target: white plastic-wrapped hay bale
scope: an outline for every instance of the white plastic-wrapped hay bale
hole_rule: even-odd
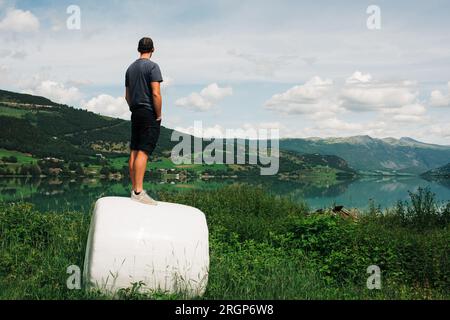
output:
[[[99,289],[103,292],[111,294],[122,288],[130,288],[133,283],[144,283],[140,290],[147,291],[156,291],[170,293],[182,293],[192,297],[203,295],[208,281],[209,257],[208,229],[205,216],[201,211],[195,208],[183,205],[163,202],[159,202],[157,206],[145,205],[127,198],[119,197],[106,197],[98,200],[95,206],[91,223],[87,244],[84,268],[84,281],[87,288]]]

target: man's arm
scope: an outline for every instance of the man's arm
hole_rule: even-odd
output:
[[[153,102],[154,109],[156,114],[157,120],[161,120],[162,112],[162,99],[160,91],[160,82],[151,82],[151,86]]]
[[[130,100],[129,93],[129,89],[130,88],[126,87],[125,94],[125,100],[126,100],[129,107],[130,107]]]

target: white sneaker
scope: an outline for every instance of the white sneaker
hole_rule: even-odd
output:
[[[157,202],[148,195],[145,190],[144,190],[137,194],[133,191],[132,191],[131,195],[131,199],[135,201],[137,201],[144,204],[153,205],[157,205]]]

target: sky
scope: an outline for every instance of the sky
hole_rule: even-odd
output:
[[[425,142],[450,145],[450,34],[450,1],[286,1],[220,0],[110,1],[0,0],[0,89],[45,96],[57,102],[111,116],[129,119],[130,113],[124,98],[124,75],[128,65],[138,58],[137,43],[142,36],[151,36],[156,48],[152,60],[159,64],[163,74],[163,125],[192,134],[195,121],[202,121],[204,136],[222,136],[227,129],[265,129],[280,128],[280,137],[339,137],[366,135],[379,138],[407,136]],[[75,28],[77,20],[71,5],[79,7],[79,28]],[[376,5],[379,11],[371,11],[370,5]]]

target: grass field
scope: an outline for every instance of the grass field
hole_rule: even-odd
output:
[[[28,111],[23,109],[13,108],[5,106],[0,105],[0,116],[7,116],[17,118],[21,118],[26,114],[30,112]]]
[[[432,194],[422,191],[411,195],[411,201],[382,214],[373,209],[357,221],[326,215],[309,215],[307,206],[267,194],[262,190],[235,185],[216,190],[202,191],[195,190],[179,193],[161,191],[158,196],[163,200],[195,206],[206,214],[210,233],[210,270],[208,287],[204,299],[450,299],[450,203],[444,211],[438,211]],[[90,216],[79,212],[38,212],[29,204],[0,204],[0,299],[103,299],[109,297],[66,288],[66,268],[70,265],[82,266]],[[382,290],[368,290],[366,286],[366,267],[373,264],[379,265],[382,271]],[[183,297],[151,294],[143,295],[126,289],[115,297],[121,299],[170,299]]]
[[[2,157],[8,157],[13,156],[17,158],[18,162],[18,164],[28,164],[37,162],[37,159],[36,159],[31,156],[20,152],[7,150],[3,149],[0,148],[0,162]]]

